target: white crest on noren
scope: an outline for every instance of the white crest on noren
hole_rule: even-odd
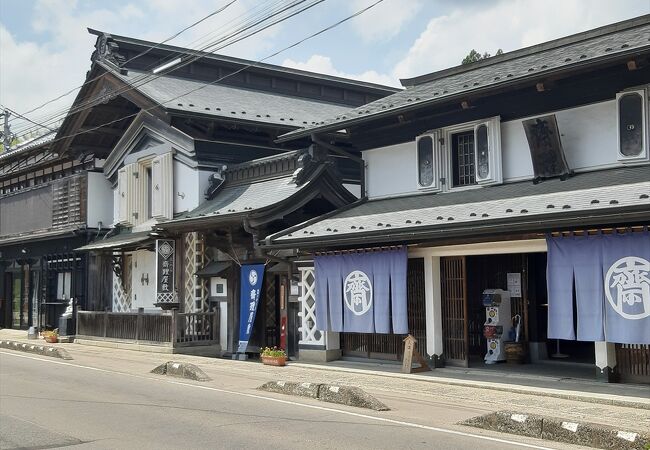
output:
[[[617,260],[609,269],[605,278],[605,294],[607,299],[614,311],[626,319],[634,320],[643,319],[650,316],[650,262],[643,258],[635,256],[629,256]]]
[[[257,272],[254,269],[250,271],[249,276],[249,284],[253,286],[257,284],[258,276]]]
[[[373,299],[373,294],[372,285],[368,276],[363,271],[356,270],[349,273],[345,279],[344,284],[344,298],[347,308],[356,315],[362,315],[369,311],[372,305]]]

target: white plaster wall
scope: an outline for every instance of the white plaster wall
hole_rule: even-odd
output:
[[[367,191],[370,198],[410,193],[416,191],[416,164],[415,141],[365,151],[362,156],[366,163],[366,181]]]
[[[561,139],[569,167],[576,171],[609,167],[621,165],[617,160],[616,101],[609,101],[555,112],[556,117],[561,135]],[[522,123],[523,119],[501,123],[503,173],[504,181],[514,181],[533,177],[533,169],[528,145]]]
[[[361,194],[361,186],[358,184],[343,184],[343,186],[357,198],[360,198]]]
[[[555,114],[561,134],[562,143],[569,167],[576,172],[621,166],[617,158],[616,101],[612,100],[581,107],[545,113],[541,115]],[[412,194],[422,192],[417,189],[417,177],[415,135],[412,141],[406,143],[368,150],[363,153],[363,157],[366,162],[366,175],[368,194],[370,198]],[[533,177],[532,161],[522,122],[529,118],[524,118],[501,123],[501,139],[503,179],[507,182],[529,179]]]
[[[205,197],[204,195],[209,185],[209,178],[213,171],[205,170],[200,170],[199,173],[199,188],[198,193],[199,197],[198,200],[199,204],[205,201]]]
[[[174,176],[174,213],[189,211],[197,207],[203,199],[203,193],[205,189],[201,189],[201,175],[199,170],[190,167],[180,162],[175,160],[173,168]],[[207,185],[207,177],[206,179],[206,187]]]
[[[104,177],[103,173],[95,172],[88,172],[87,175],[88,200],[87,205],[87,226],[92,228],[97,227],[100,221],[105,229],[113,224],[114,210],[114,198],[112,189],[108,180]]]
[[[155,260],[155,253],[147,250],[139,250],[132,253],[132,309],[145,308],[145,310],[159,310],[153,305],[156,301],[155,295],[156,283]],[[148,278],[148,284],[142,282],[143,275]]]

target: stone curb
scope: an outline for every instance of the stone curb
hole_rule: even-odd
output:
[[[180,362],[169,361],[158,366],[151,371],[151,373],[170,376],[180,378],[188,379],[196,381],[211,381],[210,377],[198,367],[195,364]]]
[[[4,348],[19,351],[36,354],[43,356],[54,357],[66,360],[72,360],[72,358],[65,349],[58,347],[36,344],[22,343],[22,342],[6,340],[0,340],[0,348]]]
[[[357,387],[333,385],[318,383],[304,383],[281,381],[270,381],[256,388],[264,391],[317,399],[321,401],[375,410],[376,411],[386,411],[390,409],[384,404],[368,393]]]
[[[592,394],[574,391],[565,391],[557,389],[531,387],[531,388],[504,383],[485,381],[462,380],[453,378],[433,377],[414,374],[409,374],[375,371],[364,369],[348,368],[302,363],[292,363],[293,366],[318,370],[332,371],[374,376],[378,376],[454,386],[467,387],[529,395],[542,396],[583,402],[650,410],[650,402],[638,397],[628,399],[622,396],[613,396],[609,394]]]
[[[506,433],[521,435],[553,441],[579,445],[602,449],[631,450],[645,450],[650,444],[650,433],[645,433],[618,429],[605,425],[587,422],[574,422],[552,417],[518,413],[510,411],[500,411],[469,419],[460,423],[464,425]]]

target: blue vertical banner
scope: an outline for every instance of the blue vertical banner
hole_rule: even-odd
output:
[[[238,353],[245,353],[248,346],[249,339],[251,334],[259,302],[264,273],[264,264],[241,265],[240,280],[240,327],[239,336]]]

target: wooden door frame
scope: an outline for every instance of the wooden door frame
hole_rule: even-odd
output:
[[[463,316],[462,325],[462,343],[463,347],[462,354],[463,358],[450,358],[449,349],[449,345],[443,347],[443,355],[445,359],[445,364],[452,366],[469,367],[469,340],[468,317],[467,280],[467,265],[466,256],[462,255],[457,256],[449,256],[441,257],[440,262],[441,277],[440,281],[441,285],[441,306],[444,307],[446,290],[444,288],[445,280],[442,276],[444,263],[455,259],[461,262],[461,290],[462,304],[461,308]],[[443,344],[445,340],[450,339],[445,326],[443,325],[442,332]],[[449,308],[453,305],[449,304],[446,308]],[[444,324],[445,319],[443,316],[442,320]]]

